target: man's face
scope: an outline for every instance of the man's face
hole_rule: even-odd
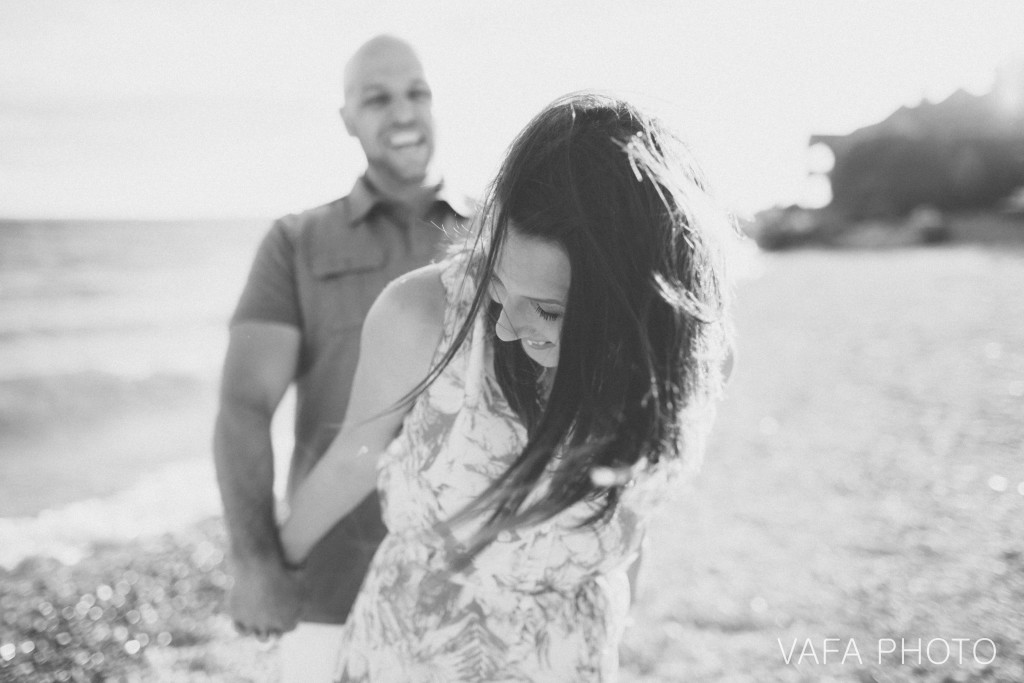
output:
[[[347,131],[359,140],[370,167],[390,180],[402,184],[417,184],[424,181],[433,152],[434,142],[433,118],[431,110],[432,94],[423,74],[422,68],[414,54],[399,47],[387,47],[362,56],[352,67],[346,83],[346,102],[341,112]]]

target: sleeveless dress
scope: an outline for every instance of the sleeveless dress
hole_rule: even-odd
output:
[[[492,353],[482,314],[475,322],[472,333],[436,381],[419,396],[404,419],[403,428],[380,458],[378,485],[387,535],[376,553],[344,630],[335,680],[344,682],[553,681],[613,681],[618,667],[618,648],[629,604],[628,566],[638,551],[647,519],[681,469],[671,464],[659,465],[634,480],[624,493],[617,513],[607,522],[576,529],[595,509],[581,502],[547,522],[514,532],[504,531],[461,572],[450,572],[449,552],[466,541],[477,527],[456,530],[444,524],[505,470],[526,444],[526,431],[505,400],[493,373]],[[475,287],[463,256],[445,261],[441,277],[446,293],[444,332],[434,361],[448,348],[468,310]]]

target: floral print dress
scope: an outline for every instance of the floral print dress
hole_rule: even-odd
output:
[[[400,433],[381,457],[378,482],[384,521],[389,531],[375,556],[345,628],[335,679],[342,682],[555,681],[609,681],[615,678],[618,645],[628,609],[629,589],[626,569],[638,551],[648,514],[671,484],[678,468],[660,466],[625,490],[620,507],[610,522],[576,528],[594,509],[583,502],[545,523],[512,532],[504,531],[461,572],[452,572],[447,557],[471,536],[474,529],[453,529],[444,524],[505,470],[525,445],[526,431],[505,400],[493,373],[492,353],[481,315],[472,333],[436,381],[414,402]],[[474,288],[462,257],[454,257],[445,263],[442,275],[447,301],[443,336],[435,361],[444,352],[468,311]]]

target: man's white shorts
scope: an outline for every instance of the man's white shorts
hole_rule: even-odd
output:
[[[282,683],[331,683],[337,662],[343,629],[343,625],[336,625],[304,622],[300,622],[295,629],[282,635],[279,645],[282,679]]]

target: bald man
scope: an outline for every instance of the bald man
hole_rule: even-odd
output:
[[[224,506],[234,581],[227,604],[238,631],[263,639],[281,634],[283,681],[329,681],[341,628],[384,531],[376,495],[370,497],[319,544],[303,568],[287,567],[282,558],[275,513],[271,420],[288,386],[296,384],[295,443],[288,480],[289,496],[328,447],[344,417],[359,350],[360,328],[371,303],[389,281],[440,256],[451,234],[470,219],[471,202],[436,181],[430,168],[434,145],[431,91],[416,53],[405,41],[380,35],[357,49],[344,70],[344,104],[340,111],[347,133],[357,139],[366,157],[366,170],[346,196],[322,206],[276,220],[262,243],[231,323],[214,443],[216,469]]]

